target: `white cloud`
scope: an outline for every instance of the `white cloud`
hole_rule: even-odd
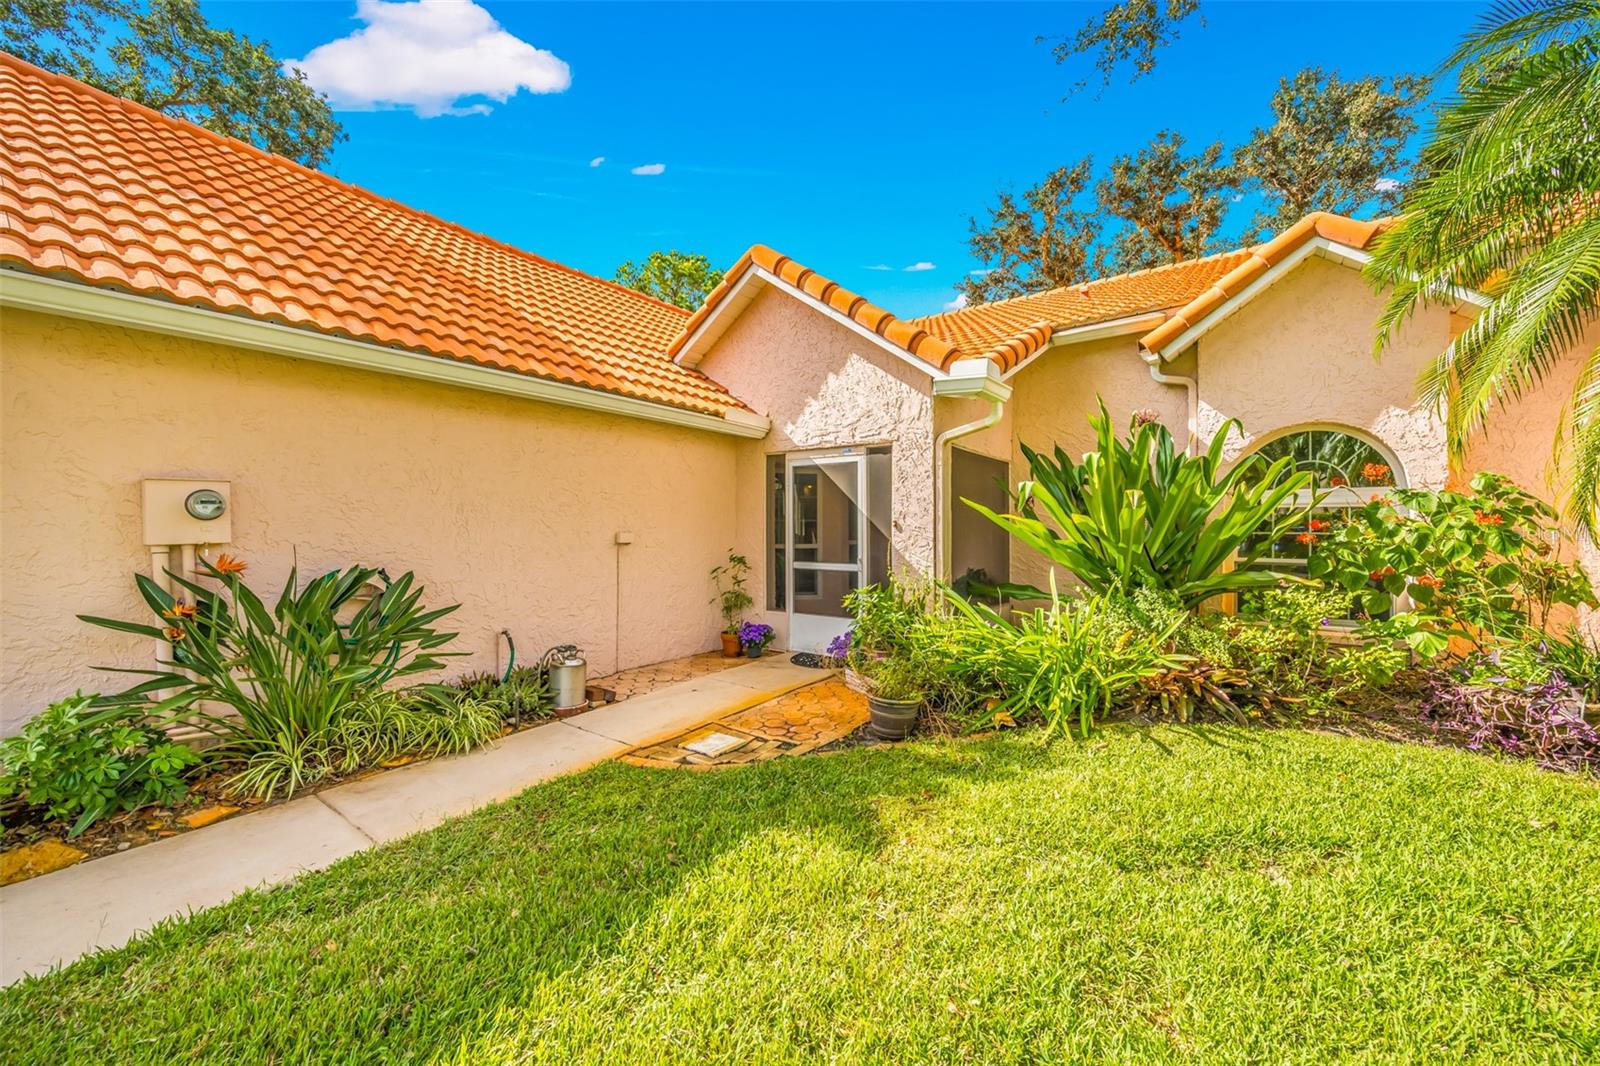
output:
[[[935,263],[927,261],[919,261],[903,268],[904,272],[922,272],[936,269]]]
[[[894,269],[889,265],[880,263],[878,264],[867,266],[865,269],[873,271],[890,271]]]
[[[969,303],[969,299],[966,293],[958,293],[954,299],[944,304],[943,311],[955,311],[966,307]]]
[[[596,168],[605,163],[607,157],[601,156],[597,156],[590,160],[589,165],[590,168]]]
[[[664,163],[652,163],[633,167],[629,173],[638,176],[656,176],[664,173],[666,166]]]
[[[1374,184],[1374,191],[1378,193],[1386,193],[1396,191],[1402,187],[1402,183],[1397,179],[1386,177],[1378,179]]]
[[[1234,194],[1231,198],[1231,203],[1237,203],[1242,202],[1244,198],[1244,194]]]
[[[315,88],[327,94],[336,110],[411,108],[421,117],[490,113],[491,106],[481,98],[503,103],[517,92],[548,93],[565,91],[571,84],[569,65],[548,51],[539,49],[505,31],[486,10],[470,0],[412,0],[408,2],[357,0],[356,17],[366,25],[347,36],[316,47],[302,59],[285,61],[285,70],[302,70]]]
[[[971,276],[981,278],[993,273],[996,268],[981,268],[968,271]]]

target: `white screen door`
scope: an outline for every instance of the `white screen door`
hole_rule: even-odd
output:
[[[789,561],[787,599],[790,609],[790,645],[793,650],[818,652],[850,626],[850,618],[842,603],[843,596],[864,583],[869,558],[869,521],[864,504],[868,495],[868,457],[864,454],[789,457],[786,464],[786,494],[788,509],[785,549]]]

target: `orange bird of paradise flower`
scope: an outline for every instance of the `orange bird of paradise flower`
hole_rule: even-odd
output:
[[[247,569],[248,565],[245,561],[231,556],[223,552],[212,565],[215,570],[224,574],[230,574],[239,573]]]
[[[180,600],[174,602],[172,607],[162,612],[163,617],[174,620],[181,620],[195,617],[197,612],[196,607]]]

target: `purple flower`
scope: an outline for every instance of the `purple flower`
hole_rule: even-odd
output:
[[[738,634],[741,645],[746,649],[755,648],[764,648],[773,640],[774,630],[770,625],[747,622],[741,625]]]
[[[847,629],[846,631],[834,637],[828,645],[825,651],[825,656],[830,659],[841,661],[847,658],[850,650],[853,636],[853,629]]]

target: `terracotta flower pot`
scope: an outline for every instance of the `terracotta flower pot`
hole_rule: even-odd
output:
[[[869,696],[870,725],[873,733],[882,739],[895,740],[903,739],[909,734],[915,723],[921,707],[921,700],[886,700],[873,696]]]
[[[737,657],[741,654],[742,650],[738,634],[723,631],[720,635],[722,646],[722,656],[730,658]]]

